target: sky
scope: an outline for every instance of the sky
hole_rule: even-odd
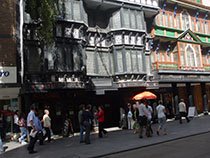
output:
[[[203,4],[207,6],[210,6],[210,0],[203,0]]]

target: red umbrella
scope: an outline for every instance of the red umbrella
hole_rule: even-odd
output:
[[[147,91],[143,91],[145,92],[142,92],[138,94],[135,95],[132,99],[132,100],[136,100],[149,99],[155,99],[158,97],[156,95],[151,92]]]

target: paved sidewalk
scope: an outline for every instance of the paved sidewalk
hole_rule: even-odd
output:
[[[151,138],[144,137],[143,139],[139,139],[137,134],[135,134],[130,130],[122,130],[111,132],[109,132],[107,137],[99,139],[96,134],[91,135],[91,145],[79,144],[79,137],[75,136],[70,138],[58,139],[51,143],[47,143],[43,146],[39,146],[37,143],[35,149],[39,152],[33,155],[29,155],[26,149],[26,145],[7,152],[1,155],[1,158],[31,158],[29,157],[36,158],[44,158],[48,157],[57,158],[80,158],[97,157],[101,157],[113,153],[130,150],[157,144],[182,138],[203,133],[210,132],[210,116],[209,115],[205,116],[202,116],[192,119],[190,123],[186,123],[186,121],[183,121],[183,124],[179,124],[179,120],[175,121],[167,122],[167,129],[168,135],[164,135],[158,136],[155,134]],[[155,131],[158,125],[153,125],[153,130]]]

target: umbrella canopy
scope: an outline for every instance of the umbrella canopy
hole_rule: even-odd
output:
[[[135,95],[132,99],[132,100],[136,100],[149,99],[155,99],[158,97],[156,95],[151,92],[147,91],[143,91],[145,92],[142,92],[138,94]]]

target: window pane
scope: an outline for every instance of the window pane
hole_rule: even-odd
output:
[[[113,16],[113,21],[112,19],[113,25],[113,27],[114,29],[121,28],[121,21],[120,12],[116,12]]]
[[[125,55],[126,59],[126,64],[127,72],[132,72],[131,58],[130,52],[131,51],[127,50]]]
[[[142,12],[138,11],[136,17],[137,25],[137,29],[142,30],[144,29],[144,24],[142,18],[143,20],[143,16]]]
[[[137,53],[138,64],[139,72],[143,72],[144,71],[143,64],[143,60],[142,53],[143,52],[139,51]]]
[[[176,24],[178,29],[182,28],[179,26],[181,26],[180,23],[180,16],[178,15],[176,15]]]
[[[123,72],[123,56],[121,51],[117,51],[117,56],[116,54],[117,58],[117,72]]]
[[[163,15],[163,17],[165,21],[165,26],[167,26],[168,28],[169,24],[168,20],[168,16],[165,12]]]
[[[72,3],[71,1],[66,1],[65,4],[65,16],[67,20],[72,20],[72,5],[71,7]]]
[[[134,72],[138,72],[138,67],[137,58],[136,51],[135,50],[131,52],[132,58],[132,63],[133,69],[132,67],[133,71]]]
[[[197,28],[197,32],[201,32],[201,22],[199,20],[196,22]]]
[[[102,75],[109,75],[109,58],[108,53],[106,53],[98,52],[97,55],[98,66],[99,74]]]
[[[123,18],[124,22],[124,27],[126,28],[130,28],[130,21],[129,10],[128,9],[124,9],[123,11],[123,15],[124,19]]]
[[[78,2],[74,2],[73,8],[74,20],[79,20],[77,21],[81,20],[81,16],[80,5],[80,1]]]
[[[87,74],[95,74],[95,69],[96,71],[95,66],[96,68],[95,59],[95,53],[96,52],[86,51],[87,57]]]
[[[170,14],[169,17],[169,27],[174,27],[174,19],[172,14]]]
[[[131,27],[132,29],[136,29],[136,22],[135,11],[133,10],[130,11],[131,15],[130,14],[131,22]]]
[[[28,65],[28,70],[31,71],[40,71],[41,69],[41,49],[33,46],[29,46],[31,47],[28,47],[28,63],[31,63],[29,64]]]

